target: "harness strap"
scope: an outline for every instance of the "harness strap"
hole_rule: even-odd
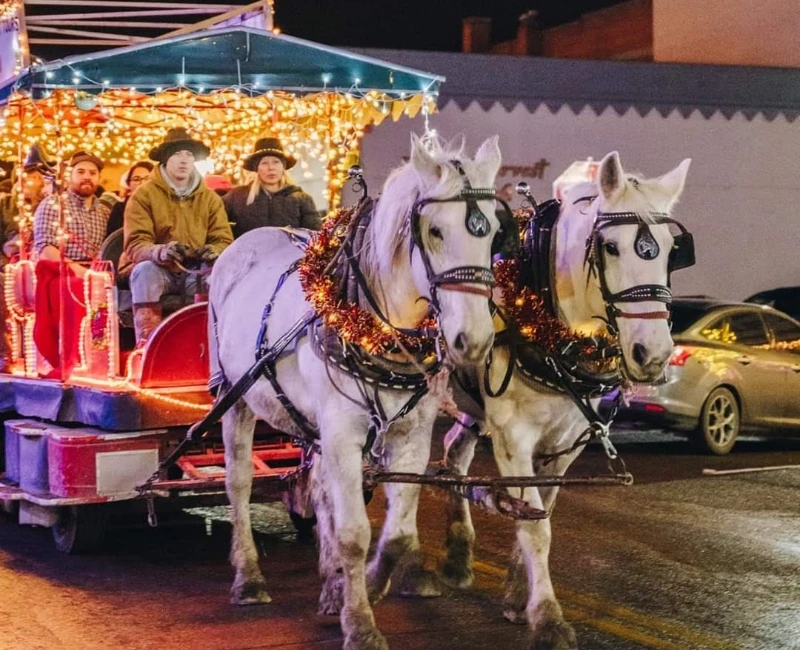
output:
[[[397,332],[407,336],[419,335],[419,330],[404,328],[399,328],[393,325],[381,309],[370,290],[365,277],[360,267],[358,256],[353,253],[351,237],[347,237],[343,243],[343,249],[345,253],[352,272],[352,276],[355,280],[361,292],[364,296],[375,314],[382,322],[390,327]]]
[[[668,320],[670,319],[670,311],[636,312],[627,312],[618,310],[614,312],[616,318],[638,319],[651,320],[657,320],[661,319]]]
[[[509,350],[509,361],[502,381],[496,392],[491,386],[490,371],[493,358],[493,350],[491,350],[486,362],[484,376],[484,389],[487,395],[493,398],[501,397],[508,388],[517,362],[518,350],[518,346],[520,343],[519,333],[516,327],[510,324],[503,314],[501,310],[497,307],[497,313],[506,324],[506,330],[501,334],[504,334],[503,338]],[[496,339],[495,346],[499,342]]]
[[[263,375],[269,376],[265,371],[270,367],[283,351],[317,316],[313,312],[309,312],[298,321],[288,332],[284,334],[268,352],[256,360],[249,370],[230,388],[219,396],[208,413],[203,418],[188,429],[186,436],[171,454],[161,462],[155,473],[142,485],[136,488],[141,493],[146,492],[157,479],[161,472],[172,467],[188,448],[203,439],[214,425],[256,382]]]

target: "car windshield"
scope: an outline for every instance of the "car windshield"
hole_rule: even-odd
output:
[[[706,304],[677,303],[672,304],[672,334],[679,334],[687,330],[694,325],[696,321],[709,312],[709,306]]]

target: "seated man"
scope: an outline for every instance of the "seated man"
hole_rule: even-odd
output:
[[[36,319],[34,329],[34,340],[40,352],[57,372],[63,362],[67,377],[78,361],[78,343],[80,323],[85,314],[82,279],[90,262],[96,257],[105,236],[111,206],[95,197],[103,162],[92,154],[81,151],[74,154],[69,163],[68,188],[61,196],[51,196],[41,202],[34,215],[33,249],[38,258],[36,272],[38,283],[36,297]],[[62,265],[62,250],[68,279],[69,304],[64,304],[63,341],[64,359],[61,358],[59,347],[59,319],[61,296],[59,279]],[[59,208],[64,209],[63,221]]]
[[[207,157],[210,151],[205,144],[191,138],[184,128],[174,128],[168,132],[164,141],[150,152],[150,158],[159,163],[152,173],[150,182],[143,185],[132,195],[127,204],[124,217],[124,259],[120,265],[133,264],[130,280],[132,294],[137,345],[141,346],[162,320],[160,299],[163,294],[184,291],[188,278],[178,265],[187,258],[212,263],[232,241],[232,233],[222,201],[216,193],[206,187],[194,163]]]

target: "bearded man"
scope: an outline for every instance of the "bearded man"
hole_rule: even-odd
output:
[[[81,321],[85,314],[82,280],[91,261],[96,258],[105,236],[107,223],[111,209],[109,203],[95,197],[103,164],[98,157],[83,151],[77,151],[69,162],[68,189],[60,197],[52,196],[42,201],[34,214],[33,248],[38,260],[37,265],[36,319],[34,329],[34,340],[41,354],[55,368],[50,377],[66,379],[78,360],[78,340]],[[61,325],[62,329],[64,359],[59,352],[59,317],[61,296],[59,279],[63,257],[67,274],[69,303],[64,305],[64,321]],[[64,213],[62,231],[61,209]]]

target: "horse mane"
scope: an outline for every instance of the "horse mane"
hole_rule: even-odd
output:
[[[440,166],[441,174],[435,179],[419,172],[409,160],[391,172],[384,184],[374,212],[362,251],[362,268],[367,278],[372,283],[391,272],[397,255],[408,255],[410,239],[410,214],[415,202],[422,197],[442,198],[458,194],[462,188],[462,180],[451,160],[458,160],[467,174],[474,179],[475,164],[465,155],[463,142],[447,143],[436,137],[430,137],[425,140],[429,156]]]

